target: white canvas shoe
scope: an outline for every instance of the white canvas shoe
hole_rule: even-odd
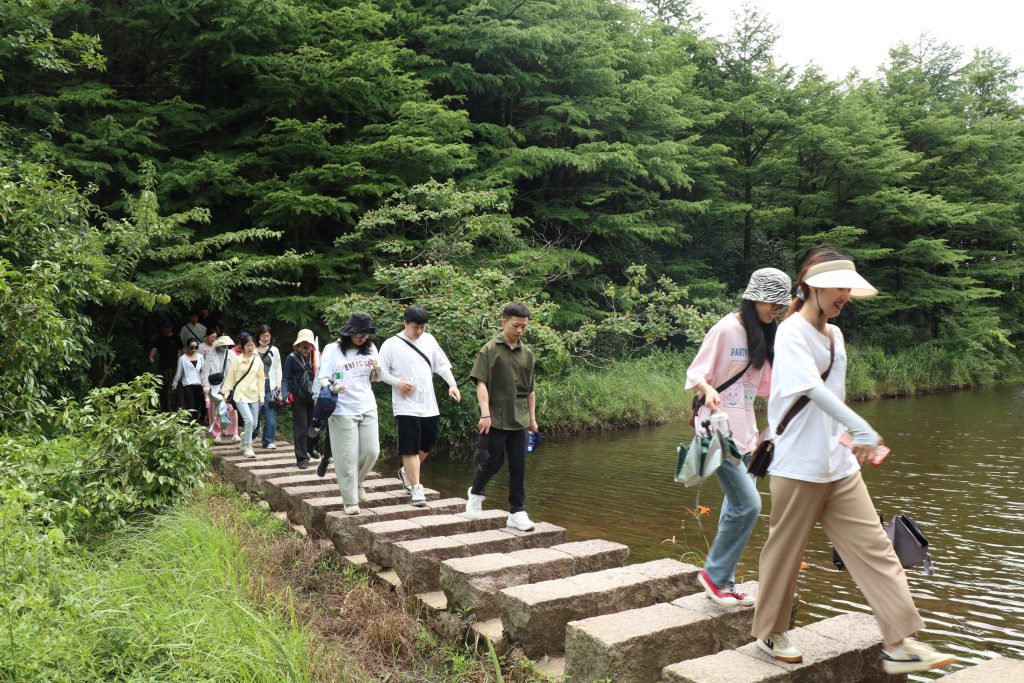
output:
[[[256,458],[256,454],[251,446],[244,448],[243,455],[248,458]]]
[[[902,646],[890,653],[883,650],[882,657],[883,670],[888,674],[895,675],[926,671],[951,665],[958,660],[955,656],[938,652],[929,646],[907,637]]]
[[[780,661],[791,663],[798,663],[803,661],[802,653],[798,649],[791,645],[785,633],[771,633],[767,639],[759,639],[756,641],[759,648],[770,656]]]

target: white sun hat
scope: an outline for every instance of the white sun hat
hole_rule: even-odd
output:
[[[809,268],[803,281],[807,285],[819,288],[850,288],[850,297],[869,297],[878,294],[878,290],[858,273],[853,262],[849,260],[835,260],[816,264]]]

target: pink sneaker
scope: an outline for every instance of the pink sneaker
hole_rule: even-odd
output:
[[[733,590],[726,593],[728,595],[732,595],[737,600],[737,604],[743,606],[750,606],[755,604],[755,600],[754,597],[744,592],[734,588]]]
[[[698,575],[698,581],[703,588],[708,597],[718,604],[727,607],[733,607],[739,604],[738,600],[732,593],[723,591],[710,580],[705,570],[702,569]]]

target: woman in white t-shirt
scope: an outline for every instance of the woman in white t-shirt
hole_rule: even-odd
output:
[[[698,580],[711,600],[723,606],[751,605],[754,601],[751,596],[735,587],[735,570],[739,557],[751,534],[761,509],[761,501],[751,475],[747,474],[746,467],[757,440],[754,400],[756,396],[767,396],[770,385],[771,368],[778,313],[791,299],[791,280],[784,272],[773,268],[762,268],[751,275],[739,310],[724,317],[708,331],[696,356],[687,371],[686,390],[697,389],[705,396],[705,403],[694,418],[698,427],[714,412],[723,411],[728,417],[729,430],[740,452],[744,454],[742,462],[727,457],[715,473],[724,494],[717,532]]]
[[[363,481],[376,462],[380,452],[377,407],[370,381],[377,381],[377,351],[369,336],[376,332],[371,315],[355,311],[340,330],[338,342],[327,345],[322,353],[317,374],[317,386],[328,387],[337,395],[336,407],[328,421],[329,435],[340,492],[344,502],[344,513],[351,515],[360,514],[359,504],[366,497],[362,487]]]
[[[801,662],[803,656],[786,638],[802,555],[815,523],[820,522],[870,606],[883,636],[883,670],[892,675],[948,666],[956,659],[909,638],[924,626],[908,588],[907,578],[881,525],[860,472],[864,463],[879,465],[884,458],[881,438],[867,423],[844,403],[847,357],[842,332],[827,320],[838,316],[851,298],[874,296],[878,291],[858,274],[851,259],[829,249],[817,249],[806,260],[798,277],[797,294],[777,332],[768,413],[769,426],[775,437],[775,454],[769,470],[772,505],[769,534],[759,560],[759,593],[751,632],[761,650],[783,662]],[[808,400],[799,412],[790,413],[799,398]],[[840,442],[846,430],[852,435],[852,447]]]

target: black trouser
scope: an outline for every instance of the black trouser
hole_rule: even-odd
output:
[[[171,387],[176,370],[176,367],[167,368],[159,368],[159,375],[163,379],[159,390],[159,396],[160,410],[164,412],[169,412],[175,409],[172,403],[172,391]]]
[[[192,414],[193,419],[199,422],[203,413],[205,412],[205,403],[202,385],[187,385],[182,387],[182,391],[184,407]]]
[[[297,463],[307,463],[310,458],[309,452],[313,449],[315,439],[309,439],[307,432],[312,420],[313,401],[303,401],[297,398],[292,405],[293,421],[293,443]]]
[[[507,451],[509,466],[509,512],[514,513],[525,510],[525,465],[527,449],[528,429],[506,430],[492,428],[488,434],[479,436],[476,455],[477,467],[471,491],[474,495],[483,495],[486,484],[501,468],[504,460],[503,456]]]

